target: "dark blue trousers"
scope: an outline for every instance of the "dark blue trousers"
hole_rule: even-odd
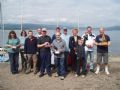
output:
[[[18,64],[19,60],[19,52],[15,53],[9,53],[10,66],[10,69],[13,74],[18,72],[19,62]]]
[[[43,75],[45,71],[46,68],[47,73],[50,74],[51,74],[51,52],[40,52],[40,56],[41,64],[40,71]]]

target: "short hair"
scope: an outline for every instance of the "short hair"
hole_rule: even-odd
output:
[[[74,31],[74,30],[78,32],[78,29],[77,28],[73,28],[72,31]]]
[[[22,36],[23,32],[25,32],[25,36],[27,36],[27,32],[24,30],[22,30],[20,35]]]
[[[29,30],[28,33],[30,32],[34,33],[33,32],[32,30]]]
[[[9,39],[13,38],[11,36],[11,34],[14,34],[14,38],[17,38],[17,36],[15,32],[16,31],[10,31],[8,36],[8,40]]]
[[[87,29],[89,28],[93,29],[92,28],[91,26],[88,26]]]
[[[56,27],[56,31],[57,29],[61,30],[61,28],[60,27]]]

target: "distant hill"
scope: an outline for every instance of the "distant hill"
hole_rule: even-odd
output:
[[[36,24],[26,23],[24,24],[23,25],[23,29],[25,30],[29,30],[29,29],[31,30],[35,30],[41,27],[43,28],[44,27],[48,29],[49,30],[54,30],[56,28],[56,24],[53,23],[49,24]],[[5,30],[20,30],[21,28],[21,24],[5,24],[4,27]],[[61,23],[63,24],[59,25],[59,27],[63,27],[61,28],[66,27],[69,29],[71,29],[75,27],[77,28],[77,25],[71,23],[67,24],[68,23]],[[106,27],[106,30],[120,30],[120,26],[113,26],[111,27]],[[85,27],[80,27],[80,29],[84,29],[83,30],[87,28]],[[94,29],[99,29],[97,28],[96,28]],[[0,28],[1,30],[1,25]]]

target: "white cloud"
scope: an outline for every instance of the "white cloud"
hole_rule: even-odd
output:
[[[87,24],[96,26],[100,25],[100,24],[109,26],[114,24],[119,24],[120,22],[120,17],[119,19],[120,14],[119,10],[120,6],[120,1],[118,0],[81,0],[3,0],[3,6],[4,18],[6,19],[6,22],[20,22],[21,21],[18,21],[20,17],[18,17],[22,14],[24,18],[24,22],[36,23],[39,22],[56,22],[57,17],[59,17],[59,21],[64,22],[72,22],[76,23],[77,21],[77,17],[80,16],[80,22],[82,25],[86,25]],[[12,18],[14,20],[12,21]],[[10,21],[9,19],[11,19]]]

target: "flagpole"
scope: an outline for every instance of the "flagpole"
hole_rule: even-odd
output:
[[[3,41],[2,42],[2,46],[4,49],[4,42],[5,44],[4,40],[5,42],[4,37],[4,32],[5,34],[4,27],[3,14],[3,5],[2,0],[0,0],[0,13],[1,23],[0,21],[1,25],[2,32],[3,36],[2,34]]]

